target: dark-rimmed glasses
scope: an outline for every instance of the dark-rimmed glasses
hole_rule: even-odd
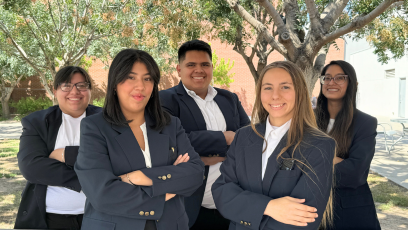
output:
[[[335,83],[340,85],[344,83],[348,77],[347,75],[336,75],[335,77],[331,77],[331,75],[324,75],[320,77],[320,80],[321,84],[329,84],[333,79]]]
[[[88,82],[79,82],[74,84],[70,83],[60,83],[61,90],[65,92],[69,92],[73,89],[74,85],[78,90],[79,91],[87,91],[89,89],[90,85]]]

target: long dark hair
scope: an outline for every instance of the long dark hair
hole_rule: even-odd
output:
[[[336,61],[332,61],[327,65],[323,69],[321,75],[325,75],[328,68],[332,65],[338,65],[344,72],[348,77],[348,84],[347,89],[345,95],[342,100],[343,104],[341,109],[335,118],[335,122],[332,129],[328,134],[336,140],[337,144],[337,156],[343,158],[348,157],[348,151],[351,144],[353,132],[353,117],[356,110],[357,79],[355,70],[352,65],[344,61],[338,60]],[[328,101],[326,97],[322,94],[323,86],[321,83],[321,88],[319,98],[318,96],[315,112],[317,124],[320,130],[326,132],[330,118],[330,115],[328,111]]]
[[[150,117],[154,122],[151,128],[159,130],[170,123],[170,115],[162,109],[160,102],[158,85],[161,77],[159,68],[152,56],[147,53],[147,52],[135,49],[125,49],[118,53],[112,62],[109,69],[107,90],[103,112],[104,118],[109,122],[116,125],[126,125],[131,122],[125,118],[122,112],[116,92],[117,85],[125,81],[131,72],[134,63],[139,62],[145,64],[148,71],[154,82],[152,95],[147,104],[145,110]]]

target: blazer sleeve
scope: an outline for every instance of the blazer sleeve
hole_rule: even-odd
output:
[[[181,125],[179,119],[175,117],[176,129],[177,155],[182,155],[188,152],[190,158],[188,162],[183,163],[176,165],[172,165],[140,169],[142,172],[153,181],[153,185],[144,187],[143,190],[151,197],[163,195],[169,193],[186,196],[190,196],[200,187],[203,182],[204,169],[204,165],[199,156],[191,145],[184,130]],[[164,180],[158,178],[164,175],[170,175],[171,177]]]
[[[73,168],[57,160],[49,158],[50,152],[48,151],[47,144],[41,136],[39,132],[33,124],[27,119],[23,118],[21,122],[23,127],[23,131],[20,140],[20,149],[18,155],[17,155],[20,171],[25,178],[31,183],[64,187],[79,192],[81,191],[81,186]]]
[[[133,186],[121,181],[119,177],[114,174],[112,169],[105,138],[100,131],[97,125],[91,119],[85,118],[81,122],[81,130],[79,154],[74,168],[83,187],[83,191],[91,205],[98,211],[112,215],[116,215],[130,218],[141,219],[152,219],[149,217],[139,215],[139,211],[152,210],[155,212],[155,218],[159,219],[163,213],[165,201],[165,195],[151,197],[143,190],[143,186]]]
[[[275,227],[276,225],[276,229],[298,229],[313,230],[318,229],[322,219],[324,211],[325,211],[332,187],[333,177],[333,160],[335,152],[335,141],[332,139],[328,139],[313,147],[309,153],[305,153],[306,159],[306,166],[298,166],[302,168],[302,173],[296,185],[292,191],[290,197],[301,199],[305,199],[304,205],[316,207],[318,216],[313,223],[308,223],[308,225],[303,227],[294,226],[281,223],[269,217],[268,224],[267,223],[268,228]]]
[[[370,117],[372,119],[367,119],[360,127],[357,131],[353,139],[351,146],[349,150],[349,157],[341,162],[335,165],[336,173],[336,188],[356,188],[366,183],[367,182],[366,173],[365,173],[369,168],[375,152],[376,138],[377,119]]]
[[[230,148],[227,153],[226,159],[220,167],[221,175],[215,182],[212,187],[212,192],[215,204],[217,208],[224,217],[236,223],[240,223],[241,221],[250,222],[251,226],[245,226],[250,229],[258,230],[265,210],[271,198],[262,194],[260,194],[245,190],[240,187],[236,172],[237,164],[236,166],[235,156],[237,148],[237,142],[240,142],[239,137],[239,131],[238,131]]]

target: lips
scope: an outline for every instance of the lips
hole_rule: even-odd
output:
[[[274,105],[270,104],[270,106],[272,109],[273,110],[279,110],[283,108],[286,104],[287,103],[284,103],[280,104],[272,104]]]
[[[134,95],[131,96],[137,101],[141,101],[144,100],[145,96],[141,94],[136,94]]]
[[[330,88],[328,89],[327,90],[327,91],[332,92],[338,92],[339,90],[340,89]]]
[[[82,100],[82,98],[66,98],[70,101],[73,101],[74,102]]]
[[[195,80],[199,81],[204,80],[205,76],[192,76],[192,79]]]

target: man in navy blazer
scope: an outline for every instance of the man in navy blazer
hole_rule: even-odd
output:
[[[225,219],[217,210],[214,203],[211,192],[211,186],[220,174],[219,167],[224,160],[227,151],[234,138],[236,130],[244,126],[249,125],[250,121],[239,100],[237,95],[228,91],[210,86],[213,68],[212,61],[212,52],[209,44],[199,40],[185,42],[178,51],[178,60],[177,71],[181,79],[180,83],[176,86],[166,90],[160,91],[160,96],[162,107],[172,115],[178,117],[190,140],[192,145],[206,166],[203,184],[192,196],[185,198],[186,211],[189,218],[189,227],[194,230],[201,229],[228,229],[229,224],[229,220]]]

